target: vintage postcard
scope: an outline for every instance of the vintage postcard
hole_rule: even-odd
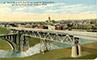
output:
[[[0,0],[0,60],[62,60],[96,60],[97,58],[97,4],[96,0]]]

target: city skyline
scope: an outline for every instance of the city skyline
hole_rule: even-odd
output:
[[[44,1],[45,2],[53,1],[55,3],[45,5],[35,6],[11,6],[11,4],[3,4],[3,2],[12,2],[10,1],[15,2],[14,1],[14,0],[8,1],[9,0],[2,0],[4,1],[0,1],[0,8],[1,6],[0,11],[0,21],[44,21],[48,19],[48,16],[52,17],[50,18],[57,21],[60,20],[71,20],[71,19],[75,20],[80,19],[78,20],[83,19],[97,19],[97,13],[96,9],[97,11],[96,6],[97,8],[96,4],[96,0],[86,0],[88,1],[84,0],[79,1],[81,0],[71,0],[73,1],[69,0],[63,0],[65,1],[56,0],[58,1],[54,0],[46,0],[48,1],[40,0],[36,0],[30,1],[32,0],[27,0],[29,2],[38,2],[36,1],[40,2]],[[15,0],[15,1],[20,1],[19,0]],[[26,0],[21,0],[21,1],[25,1]]]

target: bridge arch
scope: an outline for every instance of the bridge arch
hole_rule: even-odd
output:
[[[12,50],[16,50],[16,44],[15,43],[11,41],[6,39],[0,38],[1,39],[8,43],[10,46]]]

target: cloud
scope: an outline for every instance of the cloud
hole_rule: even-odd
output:
[[[9,8],[10,4],[0,4],[0,14],[9,14],[7,13],[11,12],[11,8],[10,7]]]
[[[56,6],[64,6],[66,4],[64,3],[56,3],[54,4],[48,4],[47,7]]]
[[[17,11],[22,11],[28,8],[26,7],[20,7],[22,8],[18,8],[14,9]]]
[[[11,4],[0,4],[0,7],[7,7],[11,6]]]
[[[63,3],[58,3],[54,4],[50,4],[44,5],[36,6],[33,8],[45,9],[57,6],[61,6],[66,4]]]
[[[45,10],[46,14],[47,12],[50,13],[75,13],[73,14],[78,13],[82,13],[86,12],[90,13],[93,12],[91,13],[96,12],[91,10],[91,9],[95,7],[92,5],[89,6],[81,4],[68,5],[64,5],[66,4],[62,5],[59,7],[55,6],[57,7],[54,9],[53,8],[48,10]],[[87,12],[90,11],[92,12]]]
[[[66,19],[87,19],[91,18],[89,19],[96,18],[97,18],[96,15],[96,11],[92,10],[90,10],[94,8],[94,5],[89,5],[89,6],[81,4],[67,5],[64,3],[57,3],[55,4],[48,4],[44,6],[25,6],[27,7],[23,6],[22,7],[20,6],[15,8],[14,6],[14,8],[9,5],[1,5],[0,3],[0,7],[3,7],[1,8],[0,9],[0,22],[1,20],[8,21],[14,21],[12,20],[17,21],[35,21],[33,20],[41,21],[46,20],[49,14],[52,18],[53,19],[57,20]]]
[[[48,13],[50,14],[46,13],[38,14],[33,13],[21,12],[14,12],[16,13],[6,16],[6,15],[1,18],[0,19],[1,22],[2,20],[5,21],[43,21],[47,20],[48,15],[52,16],[51,17],[51,19],[58,21],[56,20],[66,20],[71,19],[69,20],[74,19],[92,19],[96,18],[96,15],[92,14],[85,14],[87,13],[83,14],[65,14],[67,13],[63,14],[58,14],[54,13],[52,14]]]
[[[6,13],[12,11],[12,13],[20,11],[24,12],[37,13],[75,13],[73,14],[81,13],[85,13],[85,12],[89,14],[93,13],[96,14],[92,11],[95,11],[93,9],[96,7],[93,5],[88,5],[78,4],[68,5],[64,3],[53,3],[55,4],[51,4],[36,6],[28,6],[30,7],[25,6],[19,7],[12,9],[14,7],[8,7],[11,5],[5,4],[0,4],[0,7],[3,7],[1,8],[0,9],[0,11],[3,11],[0,13]],[[5,11],[6,10],[8,11]],[[89,12],[90,11],[92,12]]]
[[[96,14],[92,11],[94,10],[90,10],[92,9],[96,6],[92,5],[89,5],[89,6],[81,4],[65,5],[67,4],[64,3],[53,3],[55,4],[50,4],[37,6],[33,6],[25,7],[26,6],[15,8],[16,9],[12,10],[13,12],[12,13],[21,11],[22,12],[38,13],[72,13],[76,14],[81,13],[85,13],[92,14],[90,13],[94,14],[92,13]],[[1,12],[2,10],[3,13],[7,13],[9,11],[11,11],[11,8],[7,7],[11,5],[9,5],[3,4],[2,8],[3,7],[4,8],[0,9]],[[5,10],[9,10],[6,12],[4,12],[4,9]],[[90,11],[92,12],[89,12]]]
[[[93,8],[94,7],[90,5],[90,6],[85,5],[81,4],[77,4],[73,5],[66,5],[63,7],[61,7],[61,8],[69,10],[81,10],[79,11],[84,10],[85,10]]]
[[[59,11],[60,10],[48,10],[44,11],[46,12],[49,13],[47,12],[54,13],[55,13]]]
[[[96,14],[97,12],[97,11],[86,11],[88,12],[84,12],[82,13],[91,14],[89,13],[93,14]]]

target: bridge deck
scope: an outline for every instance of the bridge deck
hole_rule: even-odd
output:
[[[70,31],[58,30],[53,30],[43,29],[39,29],[27,28],[21,28],[20,28],[13,27],[8,29],[12,29],[17,30],[22,31],[20,30],[29,31],[33,31],[44,32],[53,33],[57,34],[55,33],[60,34],[65,34],[72,35],[76,37],[82,38],[89,39],[97,40],[97,33],[93,32],[86,32],[74,31]]]
[[[15,35],[18,33],[11,33],[9,34],[0,34],[0,37],[4,36]]]

